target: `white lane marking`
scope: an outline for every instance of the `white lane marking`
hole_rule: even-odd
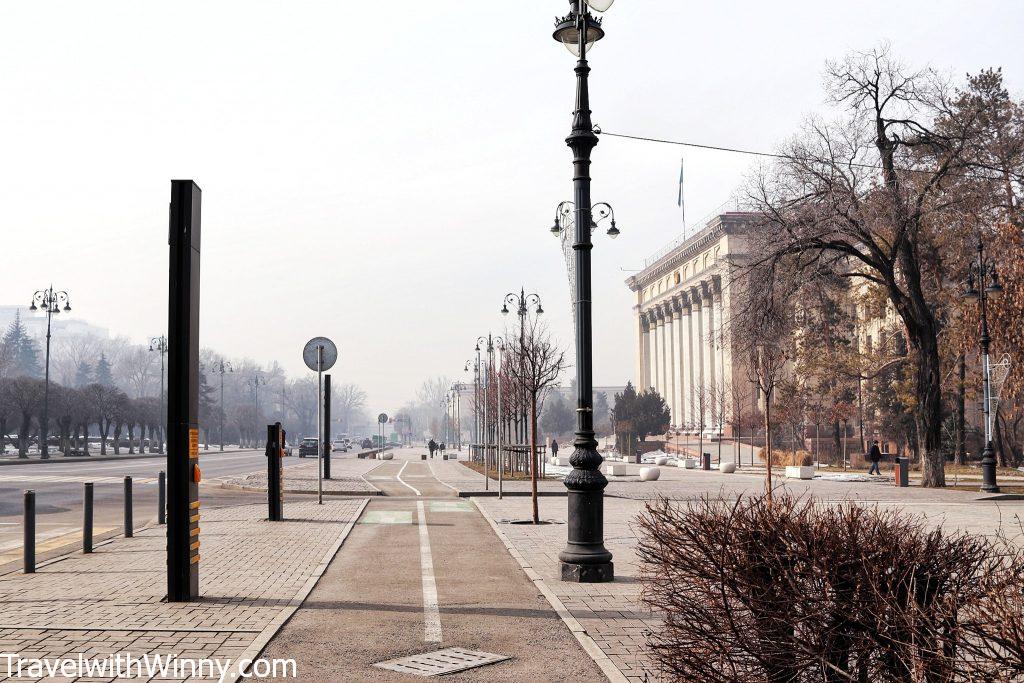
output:
[[[408,488],[412,490],[418,497],[422,494],[418,490],[402,480],[401,475],[405,468],[410,462],[406,460],[402,467],[396,476],[397,480]]]
[[[442,639],[437,590],[434,574],[428,529],[426,524],[424,504],[422,500],[417,502],[418,522],[420,541],[424,623],[424,641],[430,643],[441,643]]]
[[[454,491],[459,492],[459,489],[443,481],[438,477],[437,477],[436,473],[433,469],[432,465],[428,460],[428,468],[433,476],[438,482]]]

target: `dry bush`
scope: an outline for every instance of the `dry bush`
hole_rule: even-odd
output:
[[[649,635],[649,648],[671,680],[711,682],[896,681],[986,681],[1017,680],[1023,675],[1024,633],[1024,560],[1019,549],[1002,540],[943,531],[914,516],[891,509],[828,505],[777,494],[773,502],[756,496],[731,502],[706,498],[681,504],[652,501],[638,520],[642,531],[638,551],[642,562],[643,600],[664,615],[664,627]]]
[[[810,452],[803,450],[798,450],[795,452],[782,449],[772,448],[772,464],[777,467],[794,466],[810,466],[814,464],[814,460],[813,456]],[[764,460],[766,448],[762,447],[759,455],[762,461]]]

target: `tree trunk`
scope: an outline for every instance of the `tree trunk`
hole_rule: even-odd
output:
[[[134,435],[134,423],[130,423],[127,425],[128,441],[129,446],[128,453],[130,454],[135,454]]]
[[[28,448],[29,434],[31,426],[31,413],[23,413],[21,427],[19,431],[19,458],[28,458]]]
[[[771,433],[770,408],[771,392],[765,392],[765,405],[764,414],[765,436],[766,470],[766,497],[769,503],[772,501],[772,446]]]
[[[832,425],[834,450],[833,458],[830,458],[830,463],[836,464],[836,460],[840,458],[843,448],[842,443],[842,439],[845,435],[840,432],[840,420],[835,420]]]
[[[120,439],[122,430],[122,426],[119,422],[114,426],[113,435],[113,450],[115,455],[119,455],[120,443]]]
[[[958,360],[958,373],[954,428],[955,433],[954,456],[955,465],[966,465],[965,413],[966,393],[966,353],[961,353]]]
[[[532,508],[533,524],[539,524],[539,518],[537,480],[537,440],[536,417],[537,406],[536,393],[531,395],[531,437],[530,450],[531,478],[531,488]]]
[[[98,425],[101,439],[101,446],[100,455],[106,455],[106,442],[110,427],[110,422],[101,419]]]

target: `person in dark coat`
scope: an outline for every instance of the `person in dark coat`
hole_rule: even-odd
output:
[[[437,450],[437,443],[431,438],[428,443],[428,448],[430,453],[430,457],[433,458],[436,450]]]
[[[557,458],[559,448],[558,444],[556,440],[552,439],[551,446],[550,445],[552,457]]]
[[[881,473],[879,465],[882,455],[878,446],[877,440],[873,441],[868,453],[868,459],[871,463],[871,466],[869,470],[869,475],[877,474],[880,475]]]

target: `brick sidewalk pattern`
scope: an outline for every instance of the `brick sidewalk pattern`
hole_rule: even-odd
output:
[[[0,652],[31,658],[105,657],[116,653],[177,655],[179,659],[222,658],[236,659],[248,650],[274,621],[299,604],[313,581],[326,567],[327,557],[368,499],[328,499],[322,506],[312,502],[285,502],[285,522],[269,523],[263,504],[209,509],[202,513],[200,585],[201,600],[191,603],[163,603],[166,586],[165,527],[152,527],[137,532],[134,538],[119,538],[96,547],[93,554],[74,553],[38,567],[36,574],[11,573],[0,577]]]
[[[473,500],[490,517],[505,542],[521,557],[528,574],[534,571],[619,672],[630,681],[638,683],[663,679],[646,652],[646,631],[659,629],[663,620],[641,604],[636,551],[637,539],[634,520],[643,510],[647,500],[660,496],[676,500],[694,499],[703,495],[731,498],[741,494],[759,494],[763,489],[763,477],[662,468],[663,474],[659,482],[613,481],[606,490],[604,527],[606,547],[613,553],[616,581],[604,584],[576,584],[561,581],[558,555],[566,541],[567,500],[563,498],[540,498],[540,518],[556,522],[548,525],[510,524],[511,520],[528,519],[530,498],[508,498],[478,497]],[[864,504],[897,507],[922,516],[935,525],[981,534],[1002,532],[1018,543],[1024,543],[1024,501],[995,501],[975,492],[911,488],[899,489],[876,482],[784,481],[780,484],[791,493],[807,495],[831,502],[854,501]]]

